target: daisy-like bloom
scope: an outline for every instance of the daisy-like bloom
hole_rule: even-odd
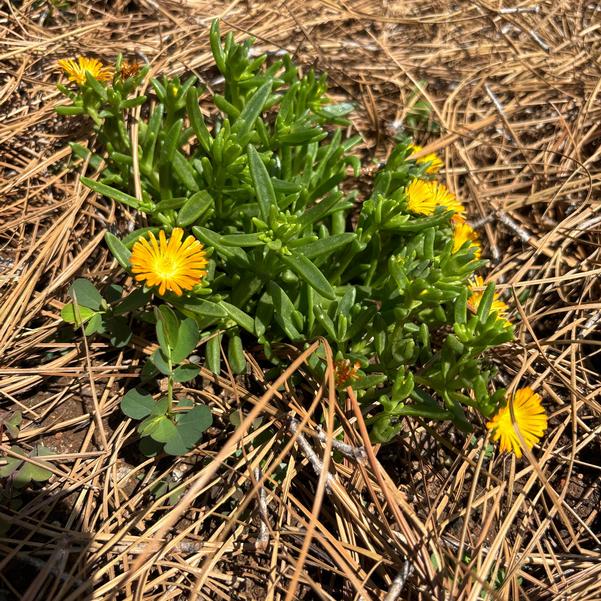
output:
[[[335,384],[338,388],[353,381],[357,380],[358,376],[358,371],[360,367],[360,362],[356,361],[352,366],[349,359],[340,359],[335,362]]]
[[[473,281],[470,285],[470,295],[467,301],[467,306],[473,313],[477,313],[484,291],[485,290],[473,290],[476,288],[485,288],[487,284],[486,284],[481,276],[476,275]],[[512,323],[507,319],[507,314],[509,309],[508,305],[499,298],[499,295],[495,290],[491,307],[491,312],[496,312],[498,318],[504,321],[508,326]]]
[[[133,62],[123,61],[120,68],[119,72],[122,79],[127,79],[136,75],[137,75],[141,67],[139,63]]]
[[[473,229],[461,216],[454,215],[452,219],[453,229],[453,245],[452,252],[455,253],[461,249],[466,242],[469,242],[469,248],[474,248],[475,258],[479,259],[481,255],[481,247],[477,233]]]
[[[456,213],[463,213],[465,210],[463,206],[455,196],[442,184],[438,182],[415,179],[406,187],[407,203],[407,208],[414,213],[424,215],[432,215],[438,206],[443,207]]]
[[[113,76],[112,70],[111,66],[107,66],[97,59],[78,56],[77,61],[74,59],[62,59],[58,61],[59,68],[62,68],[67,75],[69,80],[75,82],[80,86],[86,84],[86,72],[89,72],[97,81],[111,81]]]
[[[509,403],[505,406],[500,408],[486,425],[487,429],[493,431],[492,437],[494,441],[500,441],[500,452],[509,452],[513,451],[518,459],[523,455],[516,429],[518,429],[529,450],[540,440],[547,428],[547,417],[541,401],[541,397],[528,387],[524,387],[516,392],[511,402],[515,419],[515,425],[512,421]]]
[[[435,174],[442,168],[444,164],[442,160],[434,153],[429,153],[422,157],[415,159],[417,163],[430,163],[426,170],[426,173]],[[409,147],[413,154],[420,153],[424,148],[418,145],[412,144]]]
[[[145,281],[149,287],[159,286],[159,294],[163,295],[167,291],[171,291],[180,297],[184,290],[190,290],[199,283],[206,274],[207,258],[202,244],[191,235],[182,242],[184,231],[180,228],[174,228],[168,241],[163,230],[159,231],[159,238],[158,242],[153,232],[149,232],[149,240],[143,237],[139,238],[133,246],[130,261],[136,281]]]

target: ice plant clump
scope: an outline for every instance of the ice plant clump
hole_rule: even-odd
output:
[[[68,79],[82,86],[86,83],[86,72],[89,72],[97,81],[111,81],[113,76],[112,66],[105,66],[100,60],[80,56],[76,59],[62,59],[58,61],[58,65],[68,75]]]
[[[167,291],[173,292],[180,297],[184,290],[190,290],[199,283],[206,274],[207,258],[202,244],[191,235],[182,242],[184,231],[180,228],[174,228],[168,241],[163,230],[159,231],[159,241],[151,231],[149,235],[150,241],[141,236],[133,247],[130,261],[136,281],[145,281],[149,287],[159,286],[159,294],[163,295]]]
[[[475,271],[484,268],[477,234],[467,221],[463,203],[441,182],[433,180],[443,163],[435,154],[412,158],[425,152],[405,135],[372,175],[371,193],[355,185],[363,166],[354,147],[362,143],[361,135],[350,136],[352,103],[334,103],[327,93],[327,76],[295,67],[292,57],[256,57],[248,40],[239,45],[231,33],[223,43],[216,20],[209,35],[215,63],[224,80],[217,93],[207,92],[191,73],[185,81],[176,76],[149,77],[150,66],[130,64],[117,56],[109,85],[97,82],[109,76],[101,63],[64,63],[63,68],[83,84],[74,89],[58,86],[72,103],[56,108],[60,114],[89,117],[94,133],[93,145],[70,144],[74,155],[93,171],[95,179],[83,176],[80,181],[90,189],[137,212],[141,228],[121,238],[107,231],[105,241],[122,268],[137,279],[140,286],[106,309],[87,285],[77,297],[92,303],[83,317],[87,336],[96,333],[123,340],[156,319],[160,350],[149,358],[143,374],[162,373],[179,382],[196,377],[198,371],[184,362],[203,338],[206,368],[220,374],[224,352],[234,374],[247,373],[247,350],[262,346],[265,361],[282,368],[289,359],[286,344],[305,349],[313,340],[326,339],[337,361],[335,377],[339,392],[352,385],[376,441],[389,442],[402,430],[405,415],[452,421],[467,433],[474,408],[490,420],[505,399],[506,390],[494,386],[495,367],[487,351],[513,339],[513,330],[491,285],[482,293],[473,289]],[[161,422],[148,395],[138,400],[135,387],[123,413],[137,420],[148,409],[139,433],[161,444],[175,428],[194,428],[169,402]],[[316,352],[308,366],[316,383],[328,375],[325,356]],[[131,144],[131,109],[139,107],[137,146]],[[77,323],[74,304],[64,311],[66,322]],[[208,122],[200,105],[201,96],[212,118]],[[124,331],[113,337],[109,326],[112,322]],[[199,437],[190,433],[186,449]]]
[[[515,420],[515,427],[512,418],[509,403],[502,407],[498,411],[486,425],[487,429],[494,431],[492,435],[494,441],[500,441],[500,451],[505,452],[513,451],[519,459],[522,455],[519,438],[516,432],[517,427],[526,445],[530,450],[540,440],[547,428],[547,417],[541,401],[541,397],[528,387],[524,387],[516,392],[511,403]]]
[[[406,190],[407,198],[407,206],[408,210],[414,213],[424,215],[432,215],[435,211],[437,207],[443,207],[456,213],[463,213],[465,210],[463,206],[455,196],[447,189],[445,185],[435,181],[430,181],[415,179],[408,186]]]

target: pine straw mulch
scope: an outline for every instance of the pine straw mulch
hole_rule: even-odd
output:
[[[29,0],[0,7],[0,409],[2,418],[19,409],[25,417],[17,443],[26,450],[40,443],[54,450],[52,478],[19,494],[20,509],[3,504],[0,513],[10,524],[0,538],[0,598],[33,600],[130,599],[546,599],[601,600],[599,343],[600,139],[601,18],[594,2],[575,0],[533,1],[502,9],[487,0],[378,2],[374,0],[255,2],[176,1],[42,2]],[[264,382],[264,368],[249,355],[253,373],[244,378],[203,376],[203,384],[184,392],[212,405],[215,423],[198,449],[181,459],[143,459],[136,451],[135,426],[119,412],[119,399],[138,373],[141,358],[153,349],[141,336],[122,352],[111,351],[101,339],[65,338],[59,314],[70,281],[84,275],[101,284],[123,278],[101,241],[105,229],[125,224],[125,212],[83,188],[68,164],[70,139],[87,137],[86,123],[57,118],[56,59],[81,53],[112,61],[117,51],[152,63],[154,72],[194,73],[209,85],[217,80],[208,49],[208,25],[218,15],[223,29],[256,36],[261,50],[288,49],[301,64],[329,71],[333,94],[356,101],[355,127],[364,135],[365,171],[389,152],[401,123],[413,123],[417,140],[442,154],[450,187],[464,199],[483,239],[493,274],[514,308],[518,339],[494,356],[504,385],[531,385],[544,395],[551,425],[542,445],[522,461],[490,452],[483,428],[471,439],[444,425],[407,418],[402,435],[389,446],[372,448],[353,396],[340,407],[327,382],[311,382],[302,365],[319,341],[302,354],[290,348],[291,367],[278,382]],[[350,448],[331,452],[334,414]],[[248,415],[241,427],[233,428],[228,416],[239,408]],[[3,434],[0,447],[5,456],[13,443]],[[432,106],[429,118],[419,107],[424,100]]]

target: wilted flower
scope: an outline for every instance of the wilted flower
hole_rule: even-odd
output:
[[[123,61],[120,68],[119,72],[122,79],[126,79],[134,76],[138,74],[140,70],[141,66],[138,62],[133,62]]]
[[[340,359],[335,362],[335,381],[336,387],[341,387],[352,382],[358,378],[358,371],[361,365],[357,360],[352,366],[349,359]]]

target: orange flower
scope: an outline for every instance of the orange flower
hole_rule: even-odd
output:
[[[159,286],[159,294],[163,295],[168,290],[173,292],[180,297],[184,290],[190,290],[201,281],[206,274],[207,258],[202,244],[191,235],[182,242],[184,231],[180,228],[174,228],[168,241],[163,230],[159,231],[159,240],[149,231],[149,240],[141,236],[133,246],[130,262],[137,281],[146,281],[147,286]]]
[[[525,387],[517,391],[511,401],[499,409],[495,415],[486,425],[487,429],[493,431],[492,437],[494,441],[500,441],[500,452],[509,452],[513,451],[518,459],[523,455],[517,431],[521,434],[526,446],[530,449],[539,442],[547,428],[547,419],[540,395],[536,394],[531,388]],[[515,422],[511,419],[510,404],[512,405]]]

